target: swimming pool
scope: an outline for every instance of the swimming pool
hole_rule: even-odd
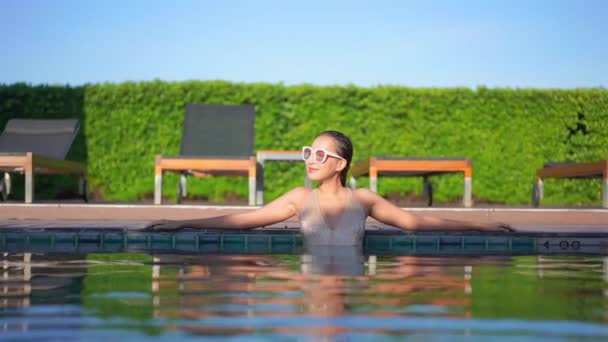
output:
[[[171,234],[146,234],[116,230],[57,230],[52,232],[0,232],[1,269],[0,284],[0,339],[13,340],[151,340],[182,340],[199,338],[257,340],[532,340],[602,340],[608,338],[608,263],[602,238],[590,236],[457,234],[367,235],[364,248],[305,247],[298,235],[287,231],[261,234],[226,234],[214,231]]]

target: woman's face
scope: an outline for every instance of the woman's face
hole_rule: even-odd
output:
[[[314,181],[320,181],[328,179],[340,173],[343,167],[344,161],[338,158],[329,155],[323,163],[316,162],[314,156],[305,161],[308,177]],[[335,141],[332,137],[323,135],[316,138],[313,142],[311,146],[313,150],[320,149],[324,149],[331,153],[338,154]]]

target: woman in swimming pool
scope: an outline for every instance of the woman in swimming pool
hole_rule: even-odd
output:
[[[450,220],[416,215],[401,209],[370,190],[361,188],[354,190],[346,187],[346,178],[353,154],[352,141],[345,135],[336,131],[326,131],[319,134],[311,145],[303,148],[302,156],[306,163],[308,176],[311,180],[319,182],[319,186],[316,190],[303,187],[295,188],[259,209],[248,212],[202,219],[171,221],[166,220],[154,222],[146,227],[150,230],[162,230],[186,228],[228,228],[247,229],[266,226],[285,220],[295,215],[299,217],[302,232],[307,243],[331,245],[357,245],[362,243],[366,218],[370,216],[383,223],[406,230],[441,230],[514,231],[509,225],[494,223],[480,223]]]

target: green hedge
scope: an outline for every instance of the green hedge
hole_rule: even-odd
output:
[[[246,84],[217,81],[167,82],[154,81],[141,83],[97,84],[80,87],[15,85],[0,85],[0,124],[13,117],[78,117],[85,123],[70,157],[87,162],[92,190],[101,198],[113,201],[148,199],[152,197],[154,156],[178,154],[185,104],[192,103],[238,104],[248,103],[256,106],[256,149],[298,149],[312,140],[318,132],[328,129],[340,130],[351,136],[355,145],[355,161],[371,155],[394,156],[472,157],[473,163],[473,193],[478,202],[528,204],[535,171],[547,161],[588,161],[608,158],[608,89],[557,90],[465,88],[437,89],[418,89],[393,86],[363,87],[266,84]],[[545,204],[597,204],[601,202],[601,181],[577,181],[547,180]],[[246,198],[247,192],[246,178],[215,178],[189,180],[189,190],[193,196],[216,201],[235,195]],[[288,189],[302,184],[303,172],[301,163],[268,163],[266,200],[273,199]],[[456,201],[462,196],[462,176],[433,177],[437,202]],[[422,188],[420,179],[380,178],[379,193],[421,194]],[[37,197],[55,196],[58,190],[54,181],[37,180]],[[169,174],[164,185],[164,193],[171,198],[175,197],[177,177]]]

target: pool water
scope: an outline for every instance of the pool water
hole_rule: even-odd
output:
[[[233,254],[91,253],[87,254],[43,253],[3,253],[0,259],[0,340],[72,341],[119,340],[173,340],[200,339],[315,341],[326,340],[501,341],[587,341],[608,340],[608,259],[600,256],[520,255],[482,256],[444,256],[374,255],[350,248],[332,248],[308,249],[298,254]]]

